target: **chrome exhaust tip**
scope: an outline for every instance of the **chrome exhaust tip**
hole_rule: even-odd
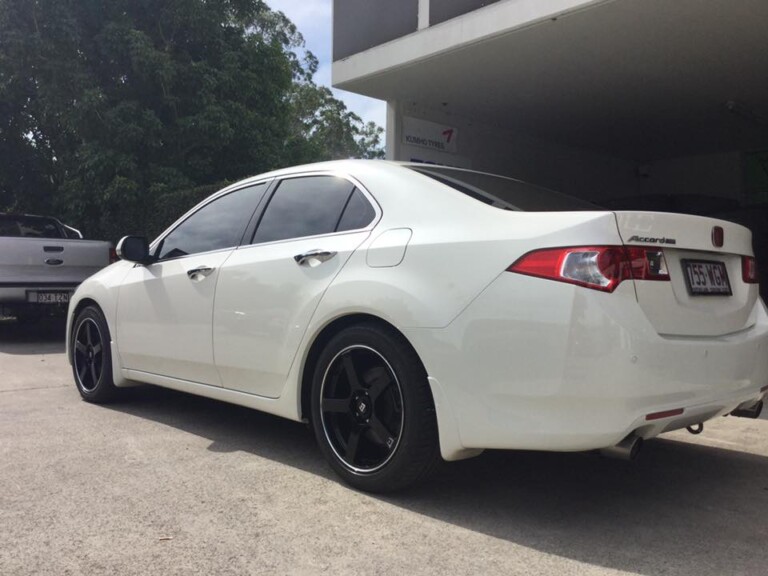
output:
[[[600,453],[606,457],[624,460],[634,460],[638,455],[642,447],[643,442],[642,438],[632,433],[616,445],[600,449]]]

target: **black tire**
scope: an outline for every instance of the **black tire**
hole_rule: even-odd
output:
[[[70,344],[70,350],[72,361],[73,374],[77,388],[82,398],[86,401],[94,403],[105,403],[114,399],[118,391],[114,384],[112,373],[112,365],[109,329],[101,311],[96,306],[88,306],[79,313],[75,321]]]
[[[440,460],[436,415],[426,373],[416,353],[398,332],[372,322],[346,328],[331,339],[318,358],[312,381],[311,416],[313,430],[321,451],[334,470],[347,483],[361,490],[380,493],[394,491],[424,480]]]

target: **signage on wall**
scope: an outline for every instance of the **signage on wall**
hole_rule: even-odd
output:
[[[403,143],[410,145],[448,153],[456,153],[457,149],[457,130],[453,127],[420,119],[408,117],[403,117]]]

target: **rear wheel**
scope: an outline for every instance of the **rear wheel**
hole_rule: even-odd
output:
[[[74,379],[81,397],[88,402],[103,403],[113,399],[117,391],[112,378],[112,363],[110,351],[110,337],[107,324],[101,311],[96,306],[89,306],[82,310],[78,315],[75,321],[71,342],[71,354]]]
[[[348,483],[365,491],[384,492],[399,489],[424,479],[440,459],[435,412],[425,372],[415,352],[394,330],[374,324],[362,324],[343,330],[330,341],[319,357],[313,378],[312,401],[312,425],[320,448],[332,467]]]

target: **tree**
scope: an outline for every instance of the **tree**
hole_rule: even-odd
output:
[[[303,51],[303,38],[288,19],[259,0],[0,0],[0,158],[0,209],[53,213],[82,228],[90,235],[114,239],[126,232],[148,232],[146,222],[157,221],[157,209],[168,205],[168,196],[183,198],[178,191],[209,188],[213,185],[293,163],[352,156],[375,157],[380,153],[380,128],[365,125],[325,88],[312,82],[318,60]]]
[[[371,158],[382,158],[381,137],[383,130],[372,123],[364,124],[360,117],[348,110],[343,102],[335,98],[327,87],[316,85],[310,81],[295,84],[290,99],[292,114],[292,125],[290,129],[292,140],[287,146],[292,152],[292,163],[302,163],[312,161],[354,157]]]
[[[384,159],[385,155],[384,143],[383,141],[384,129],[376,124],[375,122],[369,121],[362,126],[358,131],[357,141],[358,147],[358,157],[365,159]]]

